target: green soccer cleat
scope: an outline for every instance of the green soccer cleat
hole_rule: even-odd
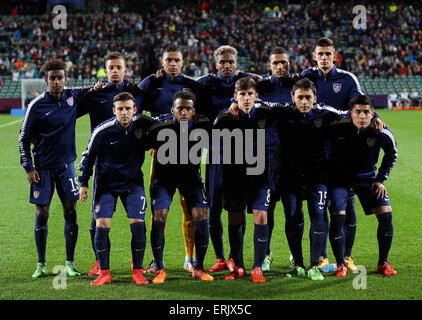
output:
[[[289,259],[290,266],[293,267],[295,264],[294,259],[292,254],[290,254]]]
[[[306,272],[305,269],[297,265],[293,265],[291,268],[289,273],[287,274],[291,276],[290,277],[294,276],[295,277],[304,277],[306,276]]]
[[[265,256],[265,258],[262,265],[262,271],[268,271],[270,270],[270,266],[272,262],[274,259],[274,255],[271,251],[270,254]]]
[[[308,278],[310,278],[312,280],[316,281],[320,280],[324,280],[324,278],[319,269],[317,265],[308,270]]]
[[[38,278],[43,277],[47,275],[46,266],[47,265],[46,262],[39,262],[38,264],[37,262],[37,267],[35,271],[32,276],[32,278]]]
[[[76,268],[73,261],[66,261],[65,266],[67,276],[71,277],[80,276],[81,274]]]

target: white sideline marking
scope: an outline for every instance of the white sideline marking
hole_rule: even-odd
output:
[[[22,121],[22,119],[18,119],[20,120],[16,120],[5,124],[0,125],[0,128],[6,127],[10,125],[12,125],[21,121]]]

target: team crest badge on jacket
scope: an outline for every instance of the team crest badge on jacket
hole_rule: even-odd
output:
[[[314,124],[317,128],[321,128],[321,127],[323,123],[323,119],[321,118],[314,120]]]
[[[373,147],[375,145],[376,141],[376,139],[374,138],[367,138],[367,143],[368,147]]]
[[[139,129],[134,132],[135,136],[137,139],[141,139],[142,137],[142,129]]]
[[[333,86],[333,91],[336,93],[340,92],[342,85],[341,83],[334,83]]]
[[[69,106],[73,106],[74,102],[74,101],[73,97],[69,97],[71,98],[66,99],[66,101]]]

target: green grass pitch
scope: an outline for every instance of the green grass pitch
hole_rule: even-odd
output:
[[[130,230],[128,220],[120,203],[112,221],[111,232],[111,267],[112,283],[101,287],[90,287],[89,282],[94,279],[86,275],[94,261],[89,234],[89,226],[91,221],[90,204],[78,205],[79,236],[75,256],[77,267],[84,274],[80,277],[61,280],[52,270],[64,265],[65,259],[63,228],[64,223],[60,201],[55,193],[51,205],[47,251],[48,277],[35,280],[31,278],[37,262],[33,231],[34,225],[34,206],[28,203],[29,187],[24,170],[19,166],[18,136],[21,118],[4,115],[0,116],[0,144],[2,148],[0,159],[1,196],[0,201],[0,300],[206,300],[317,300],[418,300],[422,298],[420,286],[422,282],[421,264],[422,242],[422,198],[420,194],[422,173],[422,111],[392,111],[380,110],[379,114],[394,132],[399,147],[399,159],[386,185],[393,206],[394,237],[389,259],[399,274],[395,277],[385,277],[375,274],[378,252],[376,237],[377,222],[375,216],[365,216],[357,200],[358,225],[353,255],[356,264],[366,268],[366,278],[363,272],[356,274],[350,272],[344,280],[327,273],[324,281],[314,282],[306,278],[287,278],[289,252],[284,232],[284,216],[281,203],[277,205],[272,245],[275,258],[270,271],[265,273],[267,280],[266,284],[253,284],[250,278],[250,271],[253,261],[253,221],[249,214],[246,232],[244,257],[247,268],[247,277],[234,281],[224,281],[227,271],[216,274],[214,282],[206,283],[194,280],[182,267],[185,255],[181,227],[182,215],[176,195],[168,217],[164,256],[167,272],[167,281],[160,285],[136,286],[131,279]],[[77,164],[89,138],[89,120],[85,117],[77,121]],[[305,261],[309,261],[309,219],[306,219],[303,243]],[[204,266],[211,267],[215,259],[211,241]],[[229,250],[227,232],[227,213],[223,212],[225,250],[227,255]],[[148,231],[144,268],[152,258]],[[148,182],[150,158],[147,154],[144,169],[146,187]],[[150,209],[146,216],[146,223],[149,227],[151,215]],[[329,257],[334,260],[330,245]]]

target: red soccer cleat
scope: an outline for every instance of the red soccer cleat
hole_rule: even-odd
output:
[[[246,273],[244,268],[235,267],[235,270],[231,272],[228,276],[225,277],[226,280],[234,280],[245,276]]]
[[[100,270],[99,276],[93,281],[89,284],[92,286],[96,286],[103,285],[106,283],[110,283],[111,281],[110,270],[108,269],[104,270]]]
[[[227,269],[227,265],[225,260],[223,259],[225,258],[218,258],[215,263],[214,266],[209,269],[209,272],[214,272],[221,271],[225,269]]]
[[[376,271],[378,273],[379,273],[383,274],[387,276],[388,275],[396,275],[397,273],[392,267],[389,263],[387,261],[383,263],[378,265]]]
[[[145,271],[144,269],[133,269],[133,276],[132,274],[133,281],[137,284],[143,284],[145,285],[149,283],[149,281],[145,279],[144,275]]]
[[[341,264],[341,265],[337,267],[337,269],[335,273],[335,276],[340,277],[346,277],[347,275],[347,267],[343,264]]]
[[[235,270],[235,263],[233,258],[230,258],[226,263],[228,269],[232,272]]]
[[[99,275],[100,271],[99,260],[96,260],[95,264],[92,266],[91,270],[88,274],[88,276]]]
[[[265,276],[264,278],[262,271],[262,268],[258,267],[255,267],[252,272],[251,275],[252,281],[255,283],[262,283],[266,282]]]

